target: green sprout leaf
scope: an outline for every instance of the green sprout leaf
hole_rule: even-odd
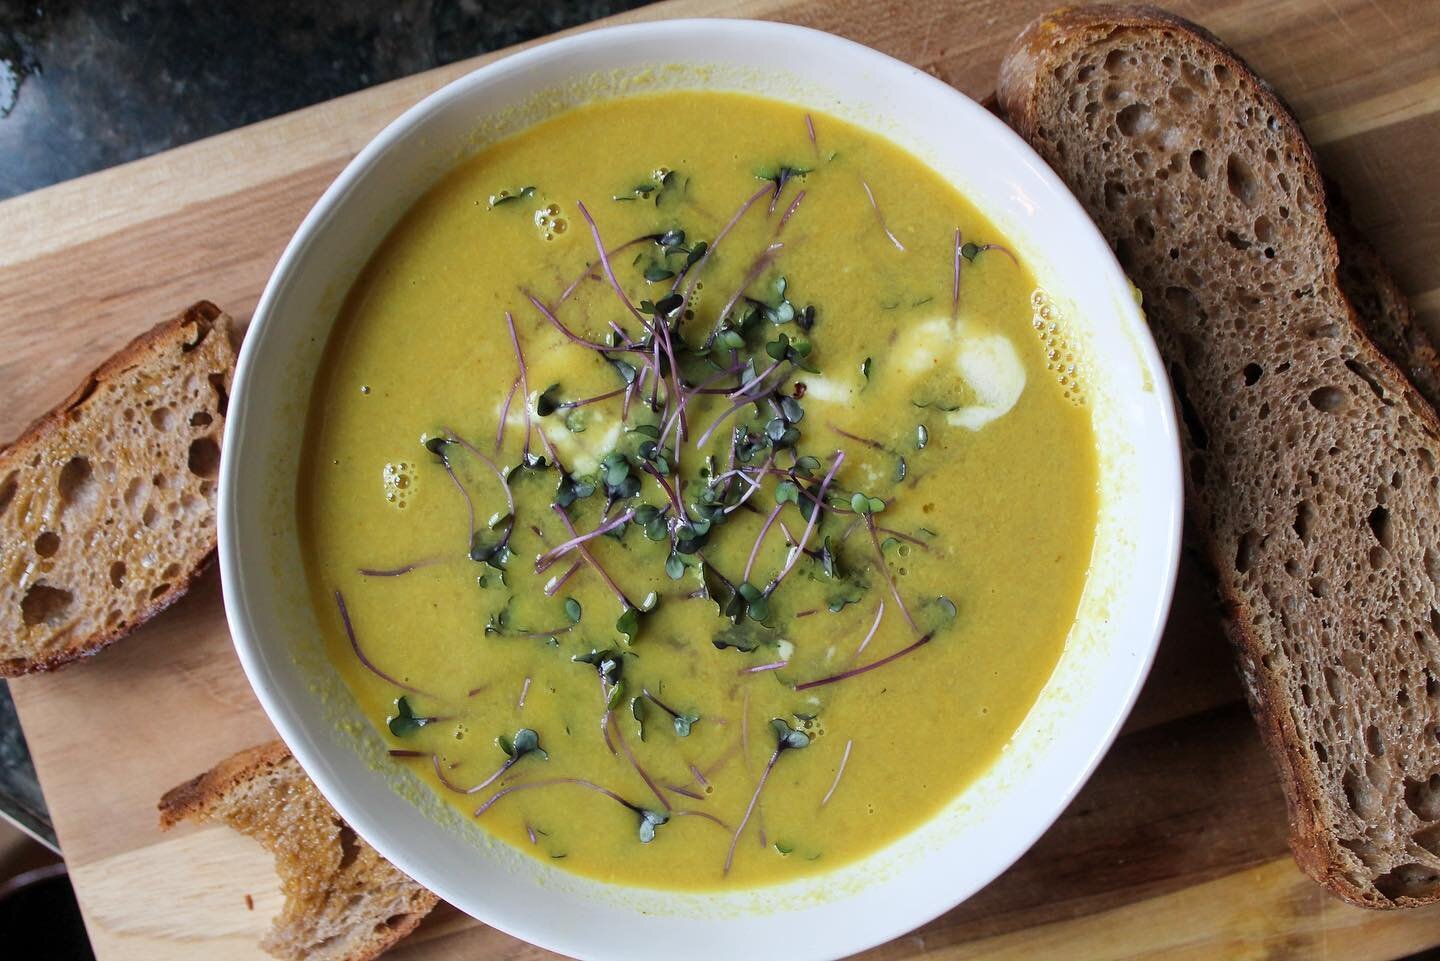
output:
[[[419,716],[415,714],[406,696],[401,696],[396,701],[396,715],[388,719],[388,727],[392,735],[403,738],[415,733],[421,728],[437,720],[435,717]]]
[[[567,597],[564,603],[565,614],[572,624],[578,624],[582,616],[582,607],[580,603],[572,597]]]
[[[623,682],[617,681],[609,690],[606,702],[606,707],[607,711],[612,711],[620,705],[624,698],[624,686]]]
[[[560,402],[559,392],[561,386],[557,383],[549,386],[537,397],[536,406],[536,414],[541,417],[547,417],[558,409]]]
[[[548,753],[541,748],[539,736],[533,729],[523,728],[516,731],[512,738],[501,735],[496,738],[496,743],[500,748],[510,759],[510,763],[518,762],[522,758],[530,754],[537,754],[543,759],[548,760]]]
[[[536,192],[536,186],[528,185],[513,190],[503,189],[489,197],[489,207],[492,209],[499,206],[533,196]]]
[[[636,608],[627,606],[616,621],[616,629],[624,638],[626,644],[632,644],[638,634],[639,618],[640,613]]]
[[[692,726],[701,719],[701,715],[697,712],[683,712],[673,717],[673,724],[676,735],[680,737],[688,737],[691,732]]]
[[[638,834],[641,843],[648,843],[654,840],[657,828],[667,823],[669,819],[668,815],[651,810],[642,810],[639,815],[640,819]]]
[[[588,664],[594,667],[602,680],[609,685],[618,685],[623,671],[623,662],[620,655],[612,649],[593,650],[587,654],[572,655],[572,662]]]
[[[630,699],[630,706],[632,715],[637,724],[637,735],[640,741],[645,741],[645,726],[646,704],[645,699],[641,696],[637,696]]]
[[[782,752],[786,750],[802,749],[810,745],[810,737],[803,731],[792,728],[788,722],[780,718],[776,718],[771,720],[771,727],[777,739],[777,750]]]

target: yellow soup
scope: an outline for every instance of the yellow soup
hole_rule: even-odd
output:
[[[1087,573],[1096,514],[1094,435],[1068,359],[1054,342],[1025,259],[960,194],[913,157],[853,125],[743,95],[678,92],[597,102],[526,130],[470,159],[427,193],[385,238],[351,290],[330,337],[307,428],[299,517],[313,596],[333,663],[403,764],[494,836],[573,872],[624,884],[677,889],[753,886],[827,869],[872,852],[936,813],[990,765],[1030,708],[1061,653]]]

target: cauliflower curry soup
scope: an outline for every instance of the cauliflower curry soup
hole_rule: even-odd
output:
[[[935,814],[991,763],[1022,721],[1059,658],[1087,575],[1097,511],[1095,442],[1074,367],[1023,256],[953,188],[915,158],[861,128],[777,102],[734,94],[678,92],[600,101],[553,118],[483,150],[432,188],[386,236],[350,291],[334,327],[308,418],[299,517],[310,586],[334,665],[402,764],[496,838],[567,870],[621,884],[676,889],[758,886],[829,868],[872,852]]]

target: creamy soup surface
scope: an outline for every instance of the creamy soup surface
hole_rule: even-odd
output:
[[[490,146],[433,187],[384,239],[348,294],[327,347],[306,430],[298,514],[309,583],[333,664],[402,764],[498,839],[561,868],[617,883],[674,890],[755,886],[832,868],[871,852],[934,815],[991,764],[1020,724],[1058,660],[1088,572],[1097,509],[1095,436],[1072,367],[1023,256],[948,183],[888,141],[833,118],[741,94],[674,92],[595,102]]]

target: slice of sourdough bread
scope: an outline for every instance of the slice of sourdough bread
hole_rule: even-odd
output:
[[[1065,179],[1095,220],[1144,296],[1146,312],[1170,372],[1183,418],[1188,510],[1217,576],[1247,693],[1285,787],[1290,809],[1292,847],[1302,868],[1347,900],[1378,907],[1424,903],[1440,897],[1440,660],[1440,419],[1366,334],[1337,277],[1338,250],[1327,223],[1327,197],[1311,151],[1289,109],[1239,58],[1202,29],[1155,8],[1102,6],[1061,10],[1029,25],[1001,64],[999,104],[1007,119]],[[1363,257],[1348,273],[1350,286],[1375,298],[1364,307],[1380,336],[1425,383],[1435,382],[1431,356],[1383,268]]]
[[[1327,182],[1328,224],[1337,241],[1339,258],[1337,274],[1340,286],[1372,340],[1409,378],[1411,383],[1434,408],[1440,409],[1440,355],[1430,337],[1418,322],[1410,305],[1375,250],[1353,224],[1348,209],[1334,184]]]
[[[91,374],[62,404],[33,423],[16,441],[0,450],[0,677],[53,669],[112,643],[181,597],[204,569],[215,549],[215,496],[227,392],[235,360],[230,318],[212,303],[201,302],[135,339]]]
[[[182,820],[207,821],[219,819],[256,840],[274,854],[285,900],[283,909],[261,946],[272,955],[290,961],[367,961],[381,954],[412,931],[437,903],[437,898],[391,865],[341,820],[281,742],[276,741],[235,754],[207,772],[167,792],[159,803],[161,828],[168,829]]]

